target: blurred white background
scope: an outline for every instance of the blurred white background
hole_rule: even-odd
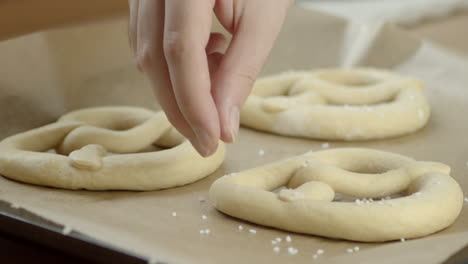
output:
[[[365,22],[386,21],[404,25],[408,25],[420,22],[425,19],[443,17],[460,10],[468,10],[468,0],[297,0],[296,3],[304,7],[318,10],[354,20],[357,20]]]

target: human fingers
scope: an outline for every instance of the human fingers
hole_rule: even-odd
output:
[[[205,48],[208,43],[211,27],[211,11],[215,2],[207,0],[200,1],[182,0],[167,0],[165,8],[165,18],[163,48],[175,97],[180,111],[190,126],[196,137],[200,153],[204,156],[208,156],[215,152],[217,147],[220,133],[218,113],[211,92],[211,84],[208,63]]]
[[[243,13],[236,13],[228,10],[225,5],[220,5],[218,11],[215,7],[215,11],[220,21],[224,27],[230,29],[233,34],[233,38],[220,64],[213,82],[213,94],[217,107],[220,119],[221,128],[221,139],[227,142],[232,142],[235,138],[237,134],[239,126],[239,116],[240,108],[249,94],[253,84],[267,57],[280,30],[288,9],[292,2],[289,0],[283,0],[277,1],[273,4],[269,0],[261,1],[241,1],[244,6],[236,8]]]
[[[134,45],[138,68],[145,72],[160,104],[167,116],[169,120],[179,132],[180,132],[186,137],[190,139],[194,138],[194,134],[179,109],[172,89],[166,62],[163,51],[164,14],[165,10],[165,5],[164,1],[146,0],[138,0],[138,8],[132,10],[138,10],[138,18],[132,25],[136,24],[133,30],[137,33],[131,33],[131,37],[135,35]]]

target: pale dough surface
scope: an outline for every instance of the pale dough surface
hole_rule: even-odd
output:
[[[420,81],[406,77],[387,71],[368,68],[355,68],[353,69],[334,69],[305,72],[288,72],[260,79],[255,83],[252,91],[241,111],[241,124],[247,127],[282,135],[331,140],[363,140],[387,138],[407,134],[418,130],[426,124],[430,116],[430,107],[424,92],[424,86]]]
[[[216,170],[223,163],[225,148],[221,142],[216,153],[206,159],[200,156],[188,141],[174,130],[163,113],[134,107],[101,107],[79,110],[65,115],[57,122],[9,137],[0,142],[0,173],[7,178],[27,183],[67,189],[110,190],[154,190],[175,187],[191,183],[207,176]],[[135,153],[153,144],[171,148],[158,151]],[[45,152],[51,149],[56,149],[57,153]],[[115,152],[111,156],[108,152]]]
[[[367,242],[374,242],[423,237],[443,229],[452,224],[458,216],[463,205],[463,193],[457,182],[449,175],[450,169],[446,164],[418,161],[401,155],[369,149],[345,148],[312,152],[268,165],[224,176],[213,183],[210,190],[210,197],[217,209],[229,215],[262,225],[290,231],[335,238]],[[357,198],[357,201],[333,201],[336,193]],[[403,197],[390,199],[384,197],[403,193]],[[272,191],[284,186],[291,189],[281,189],[278,193]]]

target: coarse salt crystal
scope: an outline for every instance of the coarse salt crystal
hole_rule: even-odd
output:
[[[351,248],[348,248],[347,251],[347,253],[352,253],[355,251]]]
[[[368,106],[364,106],[364,110],[368,112],[372,111],[373,110],[372,107]]]
[[[320,255],[324,253],[325,251],[322,249],[318,249],[317,252],[318,255]]]
[[[329,148],[329,143],[324,143],[320,146],[323,148]]]
[[[71,233],[72,231],[72,227],[68,225],[66,225],[62,231],[62,234],[67,235]]]
[[[210,233],[210,229],[205,229],[205,233],[208,234]]]
[[[273,240],[271,241],[272,245],[276,245],[278,242],[275,240]]]
[[[275,238],[275,239],[278,243],[282,241],[283,240],[279,237]]]
[[[265,152],[263,149],[261,149],[258,151],[258,155],[260,156],[264,156]]]
[[[276,246],[273,248],[273,250],[275,253],[279,253],[280,251],[280,247]]]
[[[157,259],[153,258],[150,258],[147,263],[150,264],[157,264],[158,260],[157,262]]]
[[[256,234],[258,232],[254,229],[249,229],[249,232],[253,234]]]
[[[354,249],[354,251],[359,251],[360,249],[360,247],[356,246],[352,249]]]
[[[177,216],[177,213],[176,212],[172,212],[172,216],[175,216],[173,217]]]
[[[288,247],[288,253],[291,255],[296,255],[298,253],[298,249],[297,249],[293,247]]]
[[[199,198],[198,196],[198,201],[201,202],[205,202],[206,200],[206,198],[202,196],[200,196]]]
[[[418,115],[420,119],[423,119],[424,117],[424,111],[420,109],[419,111],[418,109]]]
[[[401,242],[405,242],[407,240],[405,238],[401,238],[400,240]]]
[[[313,256],[313,259],[317,259],[318,257],[317,253],[316,255],[315,253]]]
[[[292,240],[292,239],[289,235],[285,237],[286,242],[291,242]]]
[[[464,200],[466,202],[468,202],[468,197],[465,197]]]
[[[244,229],[242,225],[239,225],[238,228],[239,231],[242,231]]]
[[[203,229],[198,232],[201,234],[205,234],[205,230]]]
[[[202,217],[202,220],[206,220],[207,218],[207,216],[206,215],[202,215],[201,219]]]

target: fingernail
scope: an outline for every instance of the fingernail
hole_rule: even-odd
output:
[[[216,149],[216,146],[213,146],[213,140],[208,134],[205,129],[200,128],[198,127],[193,128],[197,138],[197,143],[193,144],[194,146],[197,150],[203,157],[207,157],[214,153]]]
[[[235,106],[234,105],[231,109],[230,114],[230,128],[231,141],[234,142],[237,136],[239,128],[239,121],[240,115],[239,108]]]

